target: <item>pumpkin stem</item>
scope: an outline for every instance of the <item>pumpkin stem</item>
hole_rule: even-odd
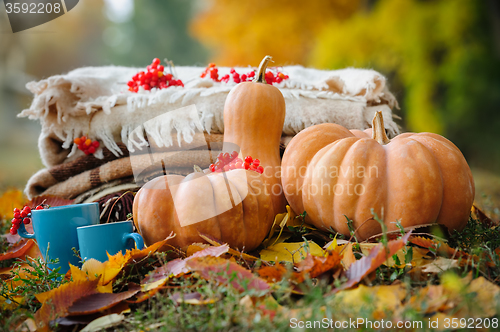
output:
[[[372,124],[372,138],[382,145],[388,144],[390,141],[386,134],[384,125],[382,113],[381,111],[377,111],[374,117]]]
[[[199,172],[203,173],[203,171],[198,165],[194,165],[193,168],[195,172]]]
[[[254,82],[258,83],[262,83],[267,84],[265,77],[266,70],[269,62],[272,61],[272,57],[267,55],[266,55],[261,62],[258,69],[257,74],[253,81]]]

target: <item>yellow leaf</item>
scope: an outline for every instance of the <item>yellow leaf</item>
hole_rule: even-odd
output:
[[[324,256],[325,252],[322,248],[312,241],[307,242],[291,243],[279,243],[262,250],[260,254],[261,259],[267,261],[273,261],[278,262],[282,261],[293,262],[298,262],[302,260],[307,256],[308,250],[312,256]],[[307,246],[310,249],[306,249]]]
[[[165,277],[153,282],[142,284],[141,285],[141,291],[143,292],[147,292],[156,288],[161,287],[168,281],[169,277]]]
[[[355,262],[356,262],[356,259],[353,253],[353,243],[348,243],[344,249],[342,251],[342,257],[341,261],[345,271],[346,270]]]
[[[357,288],[349,290],[345,290],[338,293],[338,295],[342,302],[351,307],[353,307],[359,310],[368,305],[374,305],[376,311],[373,315],[383,316],[383,311],[388,311],[393,312],[401,306],[403,301],[406,296],[406,288],[402,285],[385,285],[370,287],[365,286],[361,284]]]
[[[99,273],[96,272],[92,273],[92,270],[89,274],[88,270],[89,266],[92,266],[93,261],[99,263],[99,262],[93,259],[90,259],[91,263],[87,264],[86,268],[81,270],[77,267],[70,264],[70,271],[74,281],[96,280],[98,278],[103,274],[103,270]],[[98,292],[103,293],[112,293],[112,284],[108,283],[107,285],[103,285],[103,280],[101,277],[96,288]],[[89,261],[85,262],[86,263]]]
[[[12,218],[13,214],[13,208],[17,208],[21,209],[26,203],[26,201],[23,196],[22,192],[19,190],[9,190],[5,192],[0,196],[0,219],[5,219]]]

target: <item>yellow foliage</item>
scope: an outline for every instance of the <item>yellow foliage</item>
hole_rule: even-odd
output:
[[[315,36],[323,30],[326,22],[344,19],[350,16],[359,8],[361,1],[357,0],[341,0],[337,1],[319,0],[315,1],[281,0],[270,1],[266,0],[243,1],[221,0],[210,1],[209,7],[195,18],[191,26],[192,33],[214,52],[213,61],[219,65],[231,66],[240,65],[258,65],[263,56],[267,54],[272,55],[277,64],[304,64],[315,41]]]
[[[278,64],[298,64],[328,69],[337,69],[351,66],[373,68],[391,77],[390,83],[405,87],[404,104],[405,121],[409,130],[442,133],[444,129],[437,101],[445,92],[440,86],[455,79],[457,64],[461,63],[473,46],[464,44],[464,37],[474,24],[474,9],[477,4],[472,0],[457,1],[453,0],[424,1],[414,0],[378,0],[369,7],[366,2],[357,0],[319,1],[289,1],[281,0],[271,1],[261,0],[249,1],[213,0],[207,9],[195,17],[191,27],[192,33],[213,52],[213,61],[220,65],[257,65],[264,54],[272,55]]]
[[[0,196],[0,219],[7,219],[12,218],[13,214],[13,208],[22,208],[26,202],[25,198],[23,197],[23,193],[19,190],[9,190],[5,192]]]

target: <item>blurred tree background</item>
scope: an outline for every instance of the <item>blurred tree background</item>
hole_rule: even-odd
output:
[[[263,0],[243,1],[221,0],[107,0],[103,1],[81,1],[70,13],[39,27],[15,34],[11,34],[5,11],[0,10],[0,183],[22,186],[28,177],[41,167],[35,147],[39,129],[38,124],[14,118],[16,114],[29,105],[30,96],[23,86],[27,81],[65,72],[81,66],[112,64],[143,67],[154,57],[167,58],[179,65],[206,65],[210,60],[221,66],[244,65],[257,65],[264,54],[273,55],[277,65],[298,64],[326,69],[337,69],[350,66],[372,68],[386,75],[390,87],[400,102],[401,110],[395,112],[403,118],[401,124],[405,130],[436,132],[446,136],[461,148],[472,167],[478,187],[500,187],[500,8],[498,0],[317,0],[308,2],[295,0]],[[25,171],[20,172],[19,163],[25,163]],[[16,170],[16,176],[5,169]]]

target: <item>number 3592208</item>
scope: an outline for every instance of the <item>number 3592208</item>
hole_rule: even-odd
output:
[[[17,14],[18,13],[36,14],[49,13],[60,13],[62,10],[61,3],[54,3],[56,4],[48,3],[13,3],[5,2],[6,10],[8,14],[13,13]]]

